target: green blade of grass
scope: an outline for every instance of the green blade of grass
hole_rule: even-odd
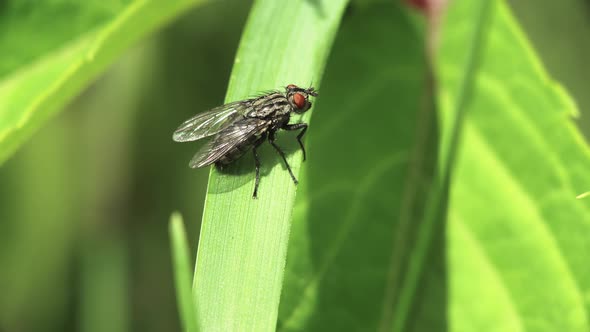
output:
[[[260,150],[262,163],[262,175],[258,200],[252,199],[254,175],[254,162],[249,154],[227,170],[229,174],[211,170],[200,239],[195,276],[195,296],[202,328],[208,330],[250,330],[263,331],[275,329],[292,211],[296,188],[276,153],[266,146]],[[264,90],[280,88],[292,83],[304,86],[318,83],[345,5],[346,0],[306,1],[291,1],[259,0],[254,5],[241,41],[229,85],[226,101],[237,100]],[[302,155],[296,148],[296,144],[286,145],[295,140],[293,135],[281,135],[278,144],[287,147],[288,160],[295,174],[299,173]],[[309,119],[309,111],[303,119]]]
[[[12,51],[0,54],[0,164],[5,160],[46,121],[60,110],[68,101],[82,90],[108,66],[125,49],[140,38],[159,27],[194,5],[205,2],[205,0],[152,1],[144,0],[131,2],[127,5],[122,5],[113,10],[115,13],[97,23],[95,16],[106,16],[89,3],[62,8],[57,4],[42,4],[29,11],[9,7],[3,14],[4,24],[10,33],[0,37],[0,46]],[[72,19],[71,31],[54,21],[67,21]],[[49,25],[52,29],[38,29]],[[39,45],[29,41],[39,41]]]
[[[173,213],[170,220],[169,227],[169,232],[172,249],[172,258],[174,269],[175,280],[178,306],[184,330],[191,332],[198,331],[198,319],[197,321],[195,306],[192,295],[191,269],[189,248],[182,217],[179,213]]]

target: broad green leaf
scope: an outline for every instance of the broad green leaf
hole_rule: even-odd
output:
[[[195,277],[195,294],[201,327],[206,330],[249,330],[262,331],[275,329],[284,268],[290,223],[296,188],[276,153],[267,144],[261,149],[262,175],[258,199],[252,199],[254,176],[254,163],[250,153],[223,173],[212,170],[210,177],[200,238]],[[312,83],[317,86],[346,2],[345,0],[310,0],[288,1],[260,0],[255,2],[241,41],[230,80],[226,101],[241,99],[268,89],[280,89],[290,83],[306,86]],[[302,155],[297,149],[294,135],[279,135],[278,144],[288,148],[288,160],[296,176],[299,172]],[[310,111],[302,119],[308,121]]]
[[[577,111],[573,102],[557,83],[549,78],[503,1],[493,1],[491,21],[484,51],[479,59],[477,79],[466,104],[468,108],[458,157],[451,187],[448,233],[449,322],[451,331],[587,331],[590,327],[590,266],[587,255],[590,250],[590,213],[588,200],[577,200],[575,196],[590,189],[590,154],[586,144],[570,119]],[[446,117],[455,107],[465,69],[464,54],[467,37],[477,24],[479,1],[456,0],[450,8],[444,27],[438,66],[441,108]]]
[[[10,156],[18,147],[25,140],[49,118],[61,109],[64,104],[83,89],[98,75],[126,48],[141,37],[157,28],[192,6],[205,0],[181,0],[163,1],[137,0],[133,1],[90,1],[82,2],[60,1],[35,3],[9,2],[2,13],[0,28],[3,32],[0,36],[0,48],[7,51],[0,54],[0,163]]]
[[[401,5],[387,4],[353,7],[344,21],[327,68],[324,87],[314,115],[314,129],[309,138],[309,161],[305,166],[302,194],[298,196],[288,256],[284,290],[281,305],[279,326],[281,330],[316,331],[332,330],[343,331],[391,330],[393,308],[399,296],[409,256],[419,229],[416,223],[422,216],[436,159],[436,121],[431,99],[421,31],[412,24],[411,18]],[[443,312],[433,312],[432,320],[442,324],[445,319]],[[433,305],[444,305],[438,298],[431,301]],[[438,253],[444,251],[441,242],[436,248]]]
[[[191,282],[192,267],[191,269],[188,241],[186,237],[186,233],[183,222],[182,217],[179,213],[174,213],[171,217],[169,227],[170,238],[172,249],[172,254],[174,269],[176,289],[178,307],[183,325],[184,331],[193,332],[198,331],[198,321],[196,315],[195,305],[193,301]]]
[[[394,227],[412,215],[390,213],[409,199],[388,197],[396,192],[394,175],[380,174],[372,187],[364,186],[362,170],[379,171],[378,162],[363,167],[366,155],[358,153],[382,141],[368,138],[382,134],[387,121],[374,115],[371,130],[363,129],[363,116],[354,117],[353,131],[346,131],[335,115],[325,120],[332,133],[323,137],[320,129],[310,135],[310,159],[303,184],[307,196],[299,196],[289,254],[280,320],[283,330],[322,330],[335,326],[348,330],[387,330],[520,331],[588,331],[590,267],[586,255],[590,248],[590,224],[587,204],[575,196],[590,189],[588,148],[568,117],[576,113],[574,104],[558,85],[550,80],[502,2],[456,0],[452,5],[441,35],[442,47],[436,63],[439,76],[441,155],[437,178],[446,181],[445,161],[455,162],[446,234],[438,222],[426,230],[423,223],[430,220],[417,213],[407,234]],[[331,81],[329,66],[321,100],[314,118],[315,127],[321,127],[324,103],[329,104],[330,88],[338,84]],[[436,212],[444,212],[445,200],[444,183],[435,183],[434,188],[442,188],[433,218],[438,219]],[[339,108],[346,115],[347,106],[357,107],[353,97],[358,90],[338,96],[346,105]],[[430,242],[422,255],[410,243],[424,237]],[[403,65],[401,52],[410,52],[404,43],[390,58]],[[363,54],[372,60],[370,47],[347,39],[344,44],[362,45]],[[385,99],[403,103],[406,94],[390,93]],[[353,59],[348,50],[346,72],[356,73]],[[330,172],[312,162],[323,157],[323,164],[333,162]],[[378,150],[385,156],[397,150],[390,140],[391,147]],[[362,115],[374,109],[370,103],[363,103]],[[352,132],[355,138],[345,143],[340,138]],[[377,35],[355,27],[366,38]],[[366,68],[362,72],[373,78],[379,75]],[[339,46],[337,41],[333,61],[337,63]],[[389,232],[382,221],[391,219]],[[402,262],[408,256],[408,270]],[[403,249],[413,251],[404,256]],[[401,128],[411,128],[407,122]]]
[[[446,257],[438,254],[438,248],[432,248],[432,243],[443,243],[440,247],[445,248],[445,240],[437,237],[437,233],[446,231],[448,197],[449,185],[459,146],[469,102],[473,91],[483,50],[486,46],[491,17],[490,7],[493,0],[484,0],[475,2],[473,11],[474,23],[464,37],[463,44],[467,46],[455,60],[460,60],[464,67],[459,81],[455,89],[456,102],[444,112],[438,113],[439,117],[440,134],[438,170],[433,181],[432,191],[428,194],[423,218],[419,223],[415,244],[406,270],[399,300],[394,306],[390,319],[393,331],[402,331],[412,327],[419,331],[423,329],[422,325],[430,323],[429,320],[415,319],[421,315],[431,316],[428,310],[435,310],[440,313],[447,307],[447,273]],[[424,289],[435,291],[440,305],[433,307],[430,293]],[[434,25],[435,30],[431,30],[431,41],[438,41],[437,30],[440,26]],[[437,281],[433,274],[443,276]],[[438,50],[434,49],[431,55],[435,55]],[[435,20],[431,20],[431,24],[437,24]],[[435,283],[434,289],[429,283]],[[439,259],[433,261],[432,256]]]

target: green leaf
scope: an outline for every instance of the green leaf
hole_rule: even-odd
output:
[[[276,153],[266,145],[259,152],[262,157],[262,175],[258,200],[252,199],[254,176],[254,164],[250,153],[227,170],[228,174],[212,170],[210,177],[200,238],[195,278],[196,295],[201,325],[205,330],[270,330],[275,329],[286,254],[290,223],[296,188]],[[264,90],[280,88],[292,83],[307,87],[311,83],[317,86],[346,2],[345,0],[305,1],[288,1],[260,0],[255,2],[242,38],[231,76],[226,101],[241,99]],[[299,172],[302,155],[297,149],[294,136],[286,134],[279,137],[279,145],[288,146],[288,160],[296,176]],[[302,119],[309,120],[310,111]]]
[[[493,0],[483,0],[475,2],[473,14],[475,18],[473,25],[464,37],[463,44],[468,45],[459,57],[464,67],[457,85],[454,91],[456,95],[456,102],[444,112],[439,112],[441,132],[439,145],[438,168],[431,191],[428,196],[424,216],[419,222],[414,248],[409,261],[398,302],[394,306],[394,301],[389,301],[393,309],[383,324],[391,324],[394,331],[404,331],[409,325],[420,331],[424,320],[416,319],[414,323],[409,321],[413,311],[418,310],[419,315],[428,315],[423,308],[431,305],[427,293],[420,289],[420,283],[423,279],[429,281],[428,269],[435,273],[446,272],[447,266],[441,266],[440,261],[446,257],[440,255],[439,261],[431,259],[437,258],[438,248],[432,248],[431,243],[442,243],[441,249],[445,247],[444,240],[435,233],[443,231],[446,226],[449,185],[459,146],[469,102],[473,92],[483,50],[486,46],[488,33],[490,28],[491,12],[490,7]],[[444,291],[437,290],[437,295],[442,294],[443,299],[439,302],[446,307],[446,286],[448,282],[445,278],[435,283]],[[436,32],[431,32],[431,42],[437,40]],[[437,24],[435,20],[431,19],[430,24]]]
[[[569,117],[578,113],[573,102],[558,84],[550,79],[502,0],[494,1],[491,10],[492,19],[485,49],[479,60],[477,79],[467,104],[468,110],[451,188],[448,226],[449,322],[453,331],[587,331],[590,327],[590,268],[587,257],[590,247],[590,212],[588,203],[575,197],[590,188],[590,151]],[[463,61],[466,37],[477,23],[478,3],[470,0],[454,1],[447,16],[438,63],[441,110],[446,117],[458,103],[457,96],[463,74],[466,69]]]
[[[177,298],[178,307],[180,312],[181,320],[183,324],[184,330],[189,332],[198,331],[198,321],[196,316],[197,312],[193,301],[192,290],[192,279],[191,281],[192,270],[190,262],[191,258],[182,216],[178,213],[173,213],[171,217],[169,227],[170,239],[172,247],[172,254],[174,269]]]
[[[193,5],[205,2],[204,0],[184,0],[162,1],[136,0],[123,3],[116,1],[87,1],[79,4],[68,1],[34,4],[11,2],[2,13],[0,29],[7,32],[0,37],[0,49],[11,50],[0,55],[0,164],[7,158],[48,119],[57,113],[71,98],[77,94],[104,70],[122,51],[143,36],[161,26]]]
[[[388,19],[385,8],[343,21],[342,36],[337,40],[314,121],[314,132],[310,133],[310,159],[294,215],[280,315],[281,330],[352,330],[553,331],[588,331],[590,266],[587,261],[590,239],[590,214],[585,200],[576,200],[575,196],[590,189],[590,156],[588,148],[568,117],[577,113],[573,101],[546,74],[502,1],[454,0],[442,29],[440,54],[437,58],[439,122],[422,133],[440,130],[439,154],[403,132],[414,131],[417,138],[427,125],[413,126],[409,119],[415,119],[417,92],[423,86],[401,75],[387,74],[393,65],[412,67],[412,53],[418,59],[419,49],[408,46],[412,30],[397,16]],[[402,170],[384,167],[401,151],[412,151]],[[380,73],[400,78],[400,82],[386,82],[383,93],[364,76],[376,80]],[[440,223],[446,204],[447,167],[452,169],[450,200],[447,223]],[[436,171],[411,174],[414,167],[425,169],[438,163]],[[354,78],[355,87],[347,89],[346,74]],[[394,54],[388,47],[387,40],[380,32],[395,42]],[[364,86],[376,93],[362,100]],[[357,112],[348,121],[339,119],[350,114],[349,108]],[[320,111],[326,108],[338,110],[337,116]],[[390,23],[389,29],[369,26]],[[363,51],[350,50],[350,44]]]
[[[314,331],[333,330],[391,330],[393,303],[398,298],[417,230],[415,222],[421,218],[435,168],[437,131],[421,32],[401,5],[389,3],[352,8],[342,26],[326,71],[325,83],[314,119],[314,129],[309,136],[309,158],[302,183],[302,193],[298,196],[291,235],[280,315],[280,330]],[[434,312],[432,320],[444,322],[444,311]],[[443,299],[431,302],[440,306],[445,305]],[[443,249],[441,243],[437,248],[440,253]]]

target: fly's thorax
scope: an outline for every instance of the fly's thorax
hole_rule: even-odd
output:
[[[274,116],[273,118],[269,120],[268,131],[269,132],[275,132],[281,128],[290,121],[290,114],[286,114],[284,115]]]
[[[286,97],[282,93],[275,92],[262,96],[258,98],[252,102],[252,110],[247,113],[246,117],[265,118],[279,116],[290,113],[291,109],[291,106]]]

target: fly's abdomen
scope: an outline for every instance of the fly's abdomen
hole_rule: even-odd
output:
[[[228,165],[239,159],[241,157],[248,151],[251,149],[257,139],[257,136],[252,135],[246,140],[238,144],[233,147],[225,154],[218,159],[216,163],[220,166]]]

